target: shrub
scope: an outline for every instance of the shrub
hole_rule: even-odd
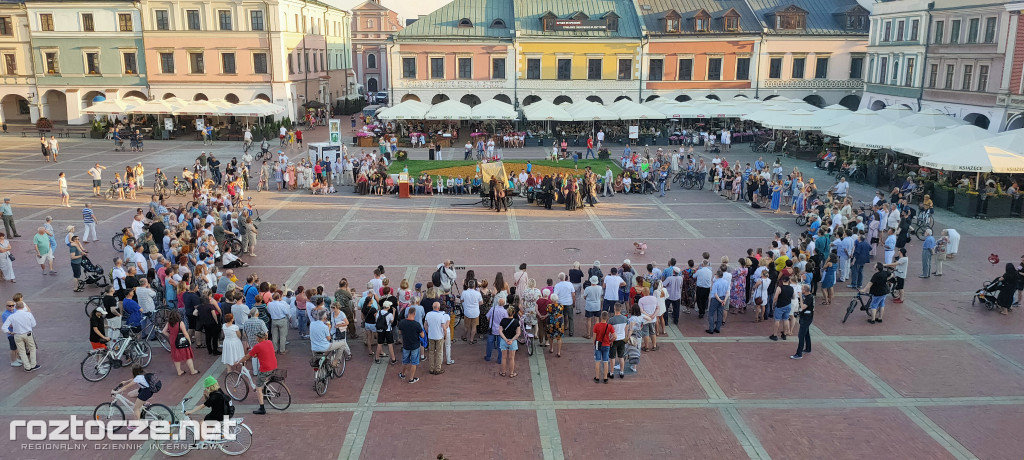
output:
[[[610,158],[610,153],[608,149],[607,148],[603,148],[598,151],[598,159],[602,160],[606,160]]]
[[[404,150],[397,150],[395,160],[398,161],[404,161],[408,160],[408,152]]]
[[[36,128],[41,129],[51,129],[53,128],[53,124],[49,119],[45,117],[42,117],[37,120],[36,124]]]

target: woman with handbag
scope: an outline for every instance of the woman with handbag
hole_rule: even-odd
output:
[[[11,246],[9,241],[4,233],[0,232],[0,272],[5,280],[15,283],[15,276],[12,263],[14,259]]]
[[[172,310],[169,315],[167,324],[163,328],[162,333],[172,340],[171,358],[174,364],[178,377],[184,373],[181,368],[181,363],[184,362],[188,367],[190,375],[194,375],[199,372],[194,369],[193,358],[193,352],[191,346],[192,339],[188,332],[187,327],[183,321],[181,315],[176,311]]]

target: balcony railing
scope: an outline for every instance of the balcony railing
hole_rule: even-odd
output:
[[[763,81],[763,88],[792,89],[864,89],[864,81],[860,79],[833,80],[829,79],[789,79],[785,80],[779,79],[768,79]]]
[[[404,79],[398,79],[395,83],[395,89],[479,89],[499,89],[512,87],[512,82],[504,79],[494,80],[426,80]]]
[[[520,89],[533,90],[584,90],[625,91],[636,90],[638,87],[638,82],[634,80],[518,80],[518,86]]]

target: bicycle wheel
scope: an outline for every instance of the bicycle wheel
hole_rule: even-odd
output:
[[[242,254],[242,244],[240,240],[236,238],[231,238],[225,241],[225,245],[229,244],[234,254]]]
[[[161,404],[152,404],[143,408],[142,413],[143,418],[150,421],[165,421],[172,425],[175,421],[175,418],[172,411],[168,406]]]
[[[169,457],[179,457],[188,453],[196,445],[196,435],[192,427],[186,427],[183,435],[183,439],[174,439],[173,435],[170,439],[156,442],[158,450]],[[177,433],[176,427],[172,426],[172,432]]]
[[[102,421],[106,424],[113,421],[125,421],[125,415],[123,410],[119,405],[108,402],[96,406],[93,413],[93,420]],[[124,427],[121,425],[117,425],[111,430],[107,424],[109,430],[114,433]]]
[[[264,398],[266,402],[276,409],[282,411],[287,409],[291,404],[291,394],[287,387],[283,382],[277,381],[271,381],[273,382],[268,382],[264,388]]]
[[[245,400],[249,391],[249,386],[247,381],[243,378],[239,372],[233,371],[226,374],[223,380],[223,387],[231,398],[234,400],[239,401]]]
[[[252,444],[253,435],[252,431],[247,425],[240,423],[235,428],[232,433],[236,439],[222,442],[218,446],[223,453],[234,456],[244,454]]]
[[[930,227],[924,225],[920,225],[916,228],[915,232],[915,236],[917,237],[919,241],[923,241],[926,237],[926,230],[930,230]]]
[[[316,370],[314,377],[314,388],[318,396],[323,396],[327,391],[329,380],[329,373],[328,366],[322,366]]]
[[[527,341],[527,348],[528,354],[529,356],[533,356],[535,351],[535,340],[532,338],[528,338]]]
[[[102,297],[91,297],[85,304],[85,312],[87,317],[91,318],[93,313],[96,308],[102,305]]]
[[[156,330],[155,334],[158,342],[165,351],[170,352],[171,350],[171,346],[168,337],[160,332]]]
[[[81,373],[84,378],[91,382],[97,382],[105,378],[110,373],[111,365],[107,359],[107,350],[101,349],[89,353],[81,364]]]
[[[457,328],[461,324],[464,317],[462,306],[457,304],[453,306],[451,316],[455,318],[455,322],[454,327]]]
[[[129,358],[133,363],[138,364],[143,367],[147,367],[151,361],[152,357],[152,350],[148,342],[143,339],[143,340],[134,341],[133,348],[129,351],[130,355]]]
[[[845,323],[849,317],[858,307],[859,303],[857,297],[856,299],[851,300],[841,323]]]
[[[333,378],[339,378],[344,375],[346,368],[346,358],[342,355],[338,362],[338,365],[333,367]]]
[[[118,252],[122,252],[123,250],[124,243],[122,239],[123,233],[119,232],[112,237],[111,242],[113,249]]]
[[[796,222],[798,226],[805,226],[807,223],[807,217],[804,215],[798,215],[796,218]]]

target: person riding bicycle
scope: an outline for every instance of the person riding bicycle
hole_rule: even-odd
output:
[[[243,364],[248,360],[254,358],[258,360],[259,364],[259,371],[255,374],[254,379],[259,406],[258,410],[253,410],[253,414],[260,415],[266,414],[264,403],[264,398],[263,389],[276,369],[278,365],[273,343],[267,339],[267,333],[260,331],[256,336],[258,341],[245,356],[234,364],[236,366]]]
[[[230,398],[225,395],[221,389],[215,377],[211,376],[207,376],[203,381],[204,389],[203,393],[204,401],[182,415],[189,416],[198,412],[206,408],[210,408],[210,412],[202,419],[205,421],[222,421],[234,415],[234,407]]]
[[[119,394],[127,390],[134,389],[128,393],[127,397],[132,398],[136,398],[133,408],[134,420],[141,420],[141,411],[145,402],[149,400],[155,393],[159,389],[155,387],[157,381],[153,373],[146,373],[141,365],[135,364],[132,368],[132,379],[120,382],[116,388],[110,394]],[[139,387],[136,389],[132,388]]]
[[[264,139],[261,144],[260,148],[261,150],[261,154],[270,156],[269,155],[269,151],[270,145],[267,140],[268,139]]]
[[[332,366],[338,368],[338,362],[337,353],[341,349],[344,356],[348,357],[351,353],[345,340],[333,340],[331,333],[330,317],[327,310],[318,310],[314,312],[314,321],[310,323],[309,328],[310,345],[312,353],[324,353],[331,362]],[[347,328],[347,320],[343,324],[338,328]]]

